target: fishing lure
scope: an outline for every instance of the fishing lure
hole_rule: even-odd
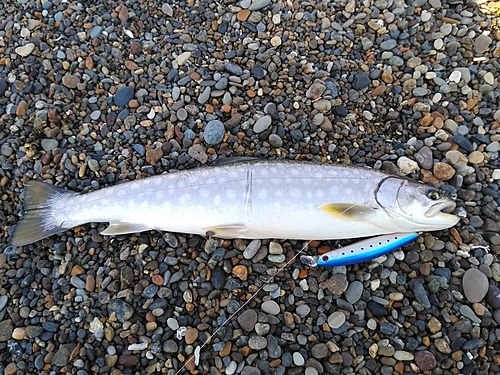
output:
[[[388,253],[413,241],[418,237],[418,233],[396,233],[375,237],[357,242],[348,246],[337,249],[321,255],[311,256],[303,255],[299,258],[303,263],[309,266],[325,266],[329,267],[336,266],[346,266],[371,260]]]

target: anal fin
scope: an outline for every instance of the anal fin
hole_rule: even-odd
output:
[[[122,222],[112,222],[104,231],[99,234],[106,235],[117,235],[135,233],[146,231],[150,230],[155,229],[143,224],[130,223]]]

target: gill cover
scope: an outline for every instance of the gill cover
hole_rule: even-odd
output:
[[[375,200],[379,205],[391,218],[396,226],[403,230],[421,230],[430,231],[448,228],[456,224],[459,219],[457,216],[447,213],[455,208],[455,202],[434,188],[421,184],[411,182],[407,180],[390,176],[382,179],[375,191]]]

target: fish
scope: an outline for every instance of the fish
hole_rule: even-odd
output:
[[[246,160],[179,171],[127,182],[85,193],[69,191],[45,182],[31,180],[24,183],[24,213],[9,239],[9,244],[13,246],[26,245],[90,222],[110,224],[101,235],[120,235],[153,230],[195,234],[209,237],[226,238],[312,240],[323,240],[367,237],[386,234],[442,230],[454,226],[460,219],[452,213],[456,205],[454,201],[434,187],[371,169],[327,163],[311,163],[295,161]]]
[[[339,266],[347,266],[371,260],[386,254],[410,243],[419,237],[418,233],[394,233],[392,234],[384,235],[371,238],[337,249],[331,251],[321,255],[309,256],[311,255],[303,255],[299,258],[303,263],[311,267],[322,266],[330,267]]]

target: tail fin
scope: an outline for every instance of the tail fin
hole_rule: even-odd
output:
[[[22,218],[15,228],[10,241],[10,246],[20,246],[32,243],[39,240],[64,231],[68,229],[61,226],[60,223],[55,222],[52,213],[52,205],[61,198],[77,194],[40,181],[29,181],[24,184],[25,189],[24,196],[24,206],[25,212]]]

